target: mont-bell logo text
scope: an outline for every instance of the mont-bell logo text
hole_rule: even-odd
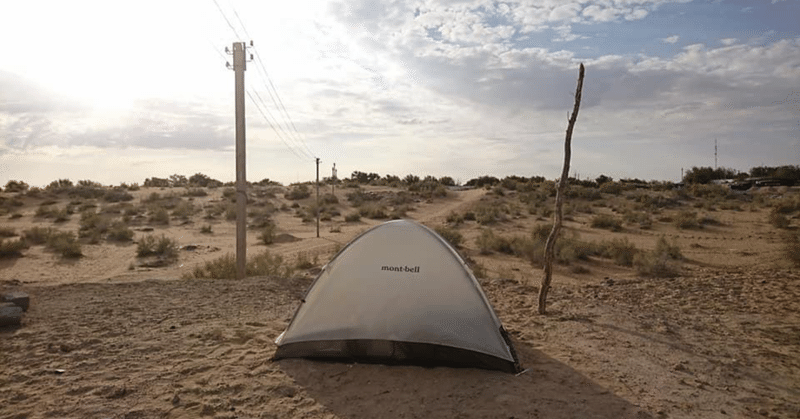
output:
[[[414,273],[419,273],[420,271],[420,267],[418,266],[412,266],[414,267],[406,266],[382,266],[381,269],[383,271],[401,272]]]

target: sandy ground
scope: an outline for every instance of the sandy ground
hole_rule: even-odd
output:
[[[618,233],[589,228],[587,216],[578,216],[567,224],[585,240],[624,236],[642,248],[652,248],[660,234],[676,239],[687,259],[680,276],[672,279],[642,279],[632,270],[595,259],[587,263],[588,273],[574,274],[566,267],[557,268],[547,316],[536,315],[536,296],[540,271],[522,260],[502,255],[479,256],[472,241],[479,231],[474,221],[458,228],[467,239],[464,253],[487,267],[488,274],[480,282],[512,338],[526,371],[518,376],[485,370],[315,362],[306,360],[269,361],[275,349],[273,341],[284,329],[314,274],[302,271],[292,279],[186,280],[180,276],[197,264],[234,250],[234,223],[212,220],[213,236],[199,234],[200,226],[208,223],[197,215],[188,224],[154,227],[153,233],[175,238],[181,246],[196,245],[195,251],[181,251],[178,262],[165,268],[136,268],[135,244],[84,245],[84,258],[67,262],[38,246],[24,252],[25,257],[0,260],[0,290],[22,290],[30,293],[32,302],[21,327],[0,329],[0,418],[196,418],[377,418],[730,418],[745,417],[800,418],[800,276],[781,260],[779,232],[766,222],[766,209],[714,212],[723,225],[688,232],[657,221],[650,230],[628,228]],[[331,233],[332,223],[322,223],[321,238],[315,238],[315,227],[284,211],[275,218],[281,232],[302,240],[263,247],[251,232],[247,251],[255,253],[265,248],[291,259],[301,251],[327,262],[336,248],[378,221],[334,222],[342,231]],[[408,216],[435,227],[453,210],[463,211],[485,196],[485,190],[452,191],[450,198],[416,202]],[[20,218],[1,222],[20,231],[34,225],[53,225],[33,217],[38,201],[27,199]],[[496,232],[510,234],[531,227],[535,217],[521,217],[496,225]],[[202,206],[221,199],[221,190],[194,201]],[[77,215],[59,228],[77,230]],[[342,191],[339,196],[344,214],[349,212]],[[137,198],[153,192],[143,188]]]

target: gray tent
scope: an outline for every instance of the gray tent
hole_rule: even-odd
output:
[[[323,269],[310,288],[286,330],[276,340],[278,347],[273,359],[296,357],[323,358],[339,358],[372,362],[467,366],[518,372],[519,365],[515,352],[507,335],[476,279],[456,251],[436,233],[421,224],[407,220],[395,220],[373,227],[360,235],[341,250]]]

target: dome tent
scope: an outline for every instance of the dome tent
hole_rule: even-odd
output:
[[[464,366],[518,372],[520,368],[513,346],[475,277],[455,250],[439,235],[425,226],[409,220],[395,220],[378,225],[361,234],[346,246],[324,267],[310,287],[287,328],[276,340],[278,347],[273,359],[296,357],[349,359],[371,362]]]

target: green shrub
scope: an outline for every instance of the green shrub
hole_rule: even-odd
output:
[[[202,234],[213,234],[212,227],[210,224],[208,225],[202,226],[200,232]]]
[[[622,230],[622,226],[621,221],[612,215],[606,214],[597,214],[592,218],[591,223],[591,227],[596,228],[606,229],[617,232]]]
[[[22,250],[26,249],[28,244],[23,240],[10,240],[0,239],[0,259],[5,258],[9,258],[18,257],[22,256]]]
[[[190,202],[182,201],[176,205],[172,212],[172,216],[179,218],[186,219],[192,216],[196,211],[195,206]],[[167,222],[168,224],[169,217],[167,217]]]
[[[437,226],[434,230],[451,245],[455,248],[460,248],[463,241],[463,235],[459,232],[453,228],[445,226]]]

